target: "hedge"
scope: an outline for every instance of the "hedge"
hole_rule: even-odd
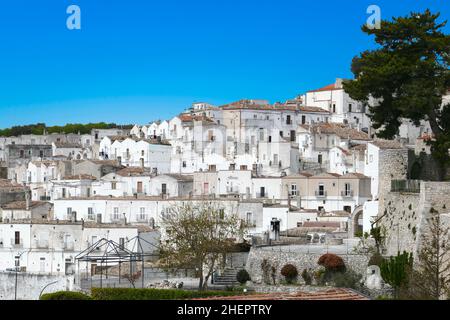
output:
[[[92,300],[92,297],[83,293],[79,292],[65,291],[58,291],[58,292],[43,294],[40,298],[40,300]]]
[[[91,293],[94,300],[182,300],[187,299],[208,297],[227,296],[234,296],[238,293],[231,291],[191,291],[175,289],[157,289],[151,288],[147,289],[133,288],[92,288]]]

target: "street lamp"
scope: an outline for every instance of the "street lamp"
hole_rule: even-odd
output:
[[[17,300],[17,290],[18,276],[18,272],[20,264],[20,256],[22,255],[16,255],[15,258],[15,296],[14,300]]]

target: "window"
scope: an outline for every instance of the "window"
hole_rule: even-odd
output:
[[[298,194],[297,189],[297,185],[295,184],[291,184],[291,196],[297,196]]]
[[[283,133],[284,135],[283,131],[280,131],[279,133],[281,138],[282,136],[283,138]]]
[[[320,196],[324,196],[325,194],[324,186],[321,182],[321,184],[319,184],[318,195]]]
[[[203,194],[209,194],[209,183],[207,182],[206,181],[203,185]]]
[[[62,198],[66,198],[66,188],[62,188]]]
[[[167,184],[163,183],[161,186],[161,193],[164,195],[168,194],[167,193]]]
[[[272,142],[272,138],[270,135],[268,138],[268,142],[271,143]]]
[[[117,183],[115,182],[111,182],[111,188],[112,190],[116,190],[117,186]]]
[[[125,239],[123,238],[119,238],[119,246],[120,250],[124,250],[125,246]]]
[[[322,156],[320,153],[318,156],[318,163],[321,164],[322,164]]]
[[[352,105],[351,102],[348,106],[348,112],[352,112]]]
[[[20,231],[15,231],[15,245],[20,245]]]
[[[291,130],[290,133],[290,140],[291,142],[295,142],[296,140],[296,135],[295,130]]]
[[[72,209],[73,208],[69,207],[65,210],[67,210],[67,214],[69,218],[71,217],[72,213]]]
[[[306,116],[304,115],[302,115],[301,123],[304,124],[306,123]]]
[[[322,206],[318,206],[318,211],[323,212],[324,211],[324,207]]]
[[[345,196],[350,196],[351,194],[351,190],[350,183],[345,183],[345,190],[344,192]]]
[[[240,170],[244,171],[247,170],[247,165],[241,165],[240,168]]]
[[[137,193],[143,193],[143,184],[140,180],[138,183],[137,181]]]
[[[336,104],[333,104],[332,108],[332,112],[335,113],[336,111]]]
[[[139,218],[140,221],[146,220],[146,218],[145,207],[140,207]]]
[[[253,225],[253,216],[252,212],[246,212],[246,224],[249,225]]]
[[[119,209],[118,207],[114,207],[113,210],[113,220],[119,220],[120,218],[119,213]]]
[[[186,166],[186,161],[183,161],[182,163],[182,167],[185,168],[186,168],[187,164]]]
[[[93,211],[93,209],[94,208],[90,207],[88,209],[88,220],[93,220],[95,219]]]
[[[349,213],[351,213],[351,206],[343,206],[343,210]]]
[[[230,164],[229,169],[230,170],[235,170],[235,164]]]
[[[373,162],[373,155],[369,155],[369,162]]]
[[[44,157],[44,152],[45,151],[41,150],[39,152],[39,157],[42,158]]]
[[[286,122],[287,126],[288,125],[292,124],[291,120],[291,116],[289,115],[287,115]]]

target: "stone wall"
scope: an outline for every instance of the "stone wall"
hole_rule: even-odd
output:
[[[74,276],[56,276],[32,274],[19,272],[17,275],[17,300],[38,300],[41,291],[46,285],[49,285],[45,290],[44,293],[49,293],[59,291],[72,290],[76,290],[76,286],[74,283]],[[8,273],[0,273],[0,300],[14,300],[16,286],[15,285],[16,274],[13,272]],[[50,285],[50,283],[57,281],[55,283]]]
[[[383,201],[380,200],[380,218],[378,226],[381,226],[386,232],[386,252],[383,254],[390,255],[396,255],[398,251],[402,252],[405,250],[411,253],[414,249],[417,237],[417,231],[421,213],[420,200],[420,193],[409,193],[391,192],[384,196]]]
[[[409,160],[408,153],[408,149],[381,149],[379,155],[379,191],[378,193],[380,197],[389,193],[391,188],[391,180],[396,179],[406,179],[408,174]]]
[[[263,283],[263,271],[261,267],[263,260],[266,260],[270,265],[276,267],[276,284],[285,279],[280,273],[281,268],[288,263],[296,266],[299,274],[305,269],[312,269],[314,270],[319,268],[317,262],[322,253],[285,252],[281,251],[271,251],[263,248],[258,248],[252,247],[246,265],[246,270],[248,271],[253,282],[259,284]],[[361,275],[365,275],[368,261],[368,257],[364,255],[352,254],[343,254],[342,257],[348,269],[353,270]],[[300,276],[298,280],[302,280]]]
[[[430,215],[430,208],[437,210],[441,214],[447,214],[450,210],[450,182],[433,182],[421,181],[420,193],[413,193],[391,192],[385,195],[380,203],[380,219],[378,225],[383,226],[386,231],[386,255],[396,255],[398,251],[407,251],[415,254],[420,244],[421,235],[428,229],[426,220]]]

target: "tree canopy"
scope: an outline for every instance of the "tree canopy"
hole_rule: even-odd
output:
[[[221,258],[225,254],[231,252],[235,248],[236,240],[241,240],[245,234],[246,226],[236,213],[225,214],[224,209],[214,204],[207,202],[203,202],[198,204],[190,203],[186,203],[171,206],[168,213],[164,213],[161,217],[161,225],[164,231],[163,241],[161,241],[160,262],[167,268],[194,268],[197,270],[199,279],[199,289],[202,290],[206,288],[208,281],[215,271],[221,264]]]
[[[415,125],[419,125],[422,119],[429,122],[434,138],[432,142],[432,153],[442,163],[446,163],[449,159],[448,150],[450,146],[450,104],[443,105],[443,97],[448,91],[450,87],[450,36],[444,33],[443,29],[447,22],[438,22],[440,14],[427,11],[420,13],[411,12],[408,16],[394,18],[390,21],[382,20],[380,29],[371,29],[364,25],[361,30],[374,38],[377,45],[376,49],[364,51],[352,60],[352,69],[355,77],[355,81],[344,81],[344,88],[351,98],[364,102],[368,104],[373,127],[378,130],[377,135],[381,137],[390,139],[396,135],[403,119],[410,119]]]
[[[114,123],[109,123],[101,122],[99,123],[91,123],[85,124],[73,123],[75,124],[70,123],[63,126],[48,126],[44,123],[40,123],[20,126],[14,126],[10,128],[0,129],[0,136],[8,137],[28,134],[43,135],[45,131],[49,134],[56,133],[65,133],[67,134],[72,133],[89,134],[92,129],[107,129],[116,128],[131,129],[134,125],[118,125]]]

